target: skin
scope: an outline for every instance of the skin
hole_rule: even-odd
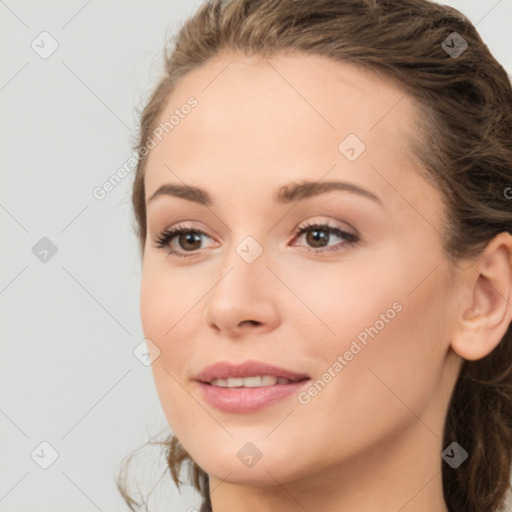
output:
[[[496,237],[479,256],[456,269],[444,255],[439,238],[444,217],[440,194],[417,173],[407,144],[415,134],[415,102],[394,84],[353,67],[318,56],[292,55],[268,58],[221,55],[181,79],[159,118],[164,121],[192,95],[199,103],[149,154],[145,176],[146,200],[164,183],[193,185],[207,190],[214,201],[208,206],[163,194],[147,204],[148,234],[144,250],[141,292],[141,317],[144,333],[161,351],[152,367],[158,394],[169,425],[189,454],[209,475],[213,512],[291,511],[446,512],[441,477],[442,433],[448,402],[463,359],[479,359],[492,351],[502,338],[512,318],[511,296],[512,238],[504,232]],[[402,308],[307,405],[293,395],[254,413],[223,413],[204,402],[194,376],[207,365],[224,359],[236,363],[254,358],[320,378],[365,328],[371,326],[397,301]],[[274,204],[271,197],[281,185],[301,181],[348,181],[374,193],[383,204],[347,191],[333,191],[291,204]],[[179,258],[154,245],[162,231],[178,224],[208,232],[189,258]],[[328,245],[341,250],[314,254],[310,235],[294,236],[295,227],[321,220],[361,237],[353,247],[331,232]],[[355,133],[367,147],[352,163],[337,148],[348,133]],[[252,236],[264,251],[253,263],[247,263],[235,250],[246,236]],[[249,441],[263,454],[256,464],[247,468],[235,455]],[[182,253],[189,253],[176,237],[171,246]]]

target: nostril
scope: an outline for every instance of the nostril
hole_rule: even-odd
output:
[[[253,320],[247,320],[240,323],[240,325],[242,325],[246,323],[248,323],[252,325],[257,325],[255,326],[261,325],[261,322]]]

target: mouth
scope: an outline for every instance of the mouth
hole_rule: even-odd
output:
[[[238,365],[229,362],[221,361],[204,368],[200,373],[196,375],[195,380],[202,383],[222,387],[255,387],[279,385],[287,384],[310,378],[307,374],[297,372],[259,361],[250,360]]]
[[[225,362],[220,362],[206,368],[196,376],[196,380],[201,390],[203,399],[209,404],[223,412],[234,413],[247,413],[257,411],[274,403],[299,392],[311,378],[307,375],[257,361],[248,361],[238,366]]]
[[[297,382],[301,382],[305,380],[309,380],[309,378],[305,377],[301,379],[293,380],[283,377],[277,377],[273,375],[260,375],[262,376],[240,377],[233,377],[225,379],[214,379],[209,382],[203,382],[203,384],[225,388],[248,388],[272,386],[289,384]]]

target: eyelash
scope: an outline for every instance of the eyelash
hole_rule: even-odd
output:
[[[338,252],[354,246],[360,240],[357,236],[325,223],[308,223],[297,228],[294,233],[296,238],[309,231],[313,230],[324,231],[337,236],[346,240],[341,247],[327,249],[323,248],[310,248],[309,251],[315,254],[322,253]],[[155,248],[162,249],[167,248],[169,255],[180,257],[191,257],[196,255],[199,251],[191,251],[188,255],[170,248],[170,243],[175,237],[185,233],[191,233],[203,235],[210,238],[209,235],[200,229],[177,226],[169,229],[162,232],[155,241],[156,243]]]

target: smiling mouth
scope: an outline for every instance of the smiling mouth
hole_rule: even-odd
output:
[[[297,372],[286,368],[282,368],[263,361],[252,360],[248,360],[238,364],[228,361],[219,361],[205,368],[196,375],[194,380],[202,383],[220,387],[256,387],[280,385],[288,384],[309,378],[308,374],[301,372]]]
[[[246,388],[263,387],[279,385],[283,385],[309,380],[308,377],[294,381],[284,377],[278,377],[270,375],[263,375],[261,376],[241,377],[237,377],[222,379],[214,379],[206,383],[213,386],[225,388]]]

